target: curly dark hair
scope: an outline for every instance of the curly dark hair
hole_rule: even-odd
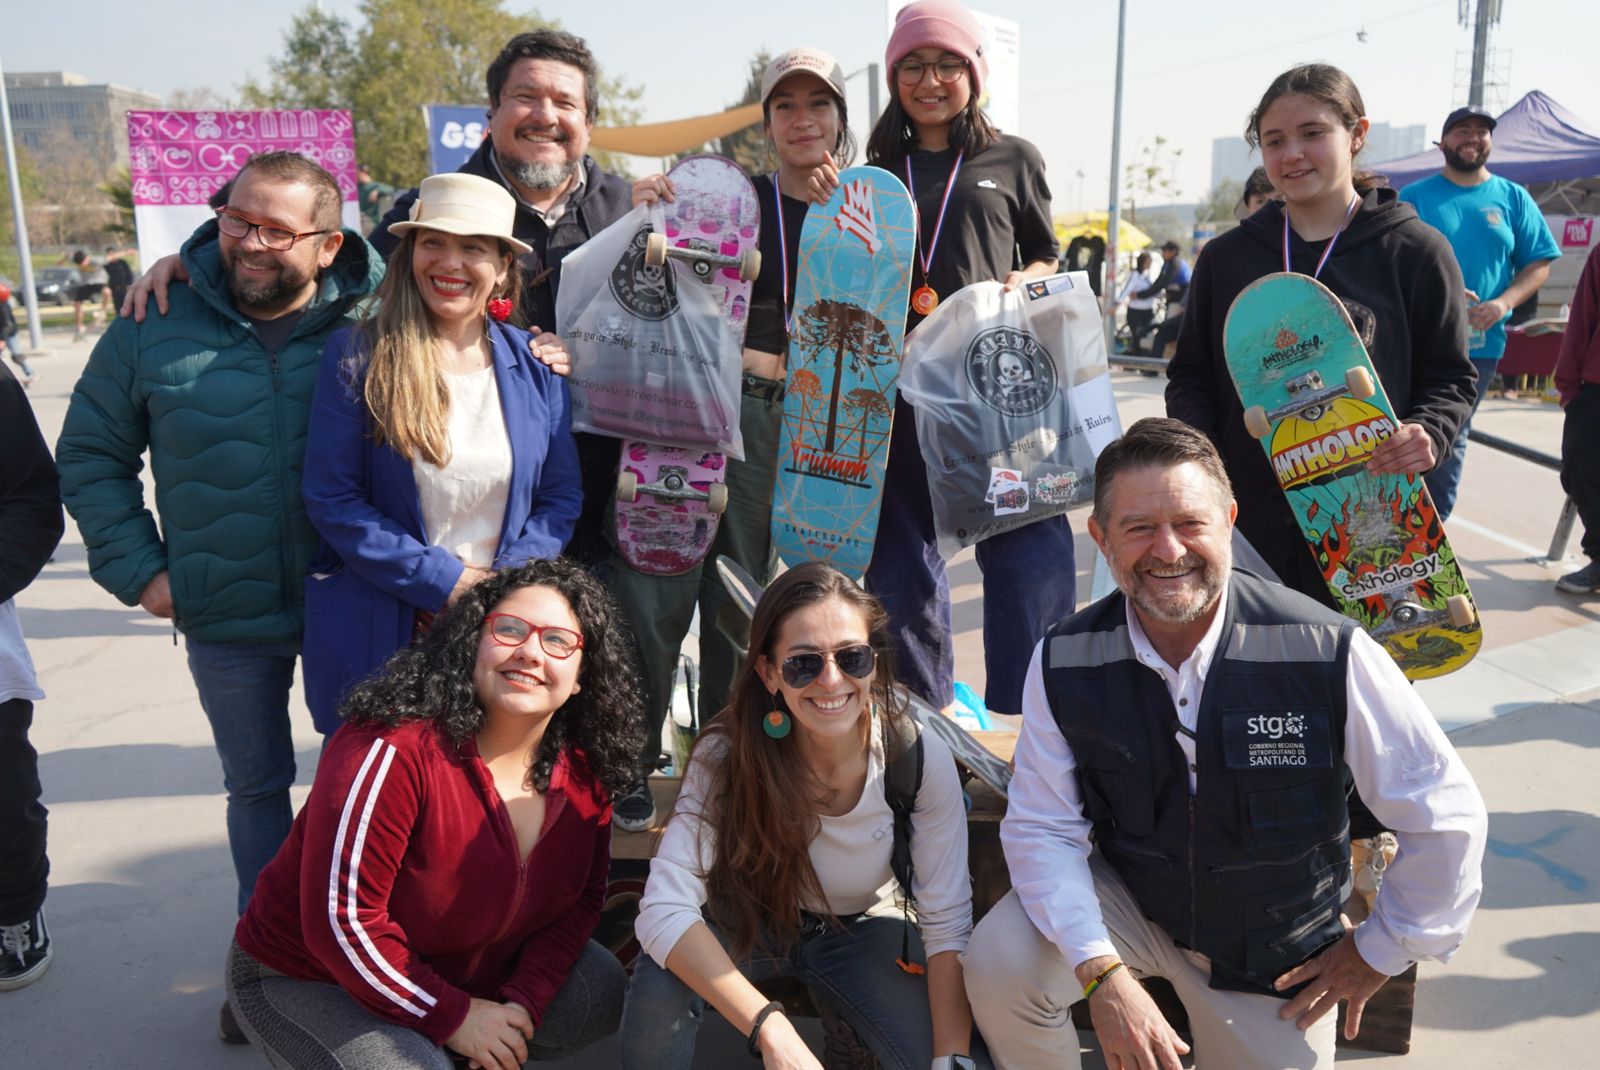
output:
[[[638,688],[633,640],[609,594],[588,572],[571,560],[540,560],[498,572],[467,590],[441,614],[419,642],[395,654],[380,673],[358,684],[342,706],[341,714],[353,723],[392,726],[415,720],[431,720],[442,737],[459,750],[483,725],[485,715],[474,689],[473,676],[484,618],[516,589],[545,585],[562,595],[570,605],[584,637],[578,690],[551,718],[529,772],[533,788],[544,792],[557,759],[565,748],[579,752],[604,791],[614,796],[630,788],[645,734],[642,697]]]

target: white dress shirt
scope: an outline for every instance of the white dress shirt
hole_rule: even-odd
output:
[[[1392,977],[1420,958],[1447,961],[1462,941],[1482,890],[1481,867],[1487,824],[1484,802],[1458,754],[1392,658],[1363,631],[1357,631],[1349,647],[1344,758],[1365,804],[1398,837],[1398,854],[1387,870],[1373,913],[1356,931],[1356,946],[1369,966]],[[1072,751],[1053,718],[1044,686],[1041,643],[1035,650],[1026,677],[1022,701],[1023,721],[1001,837],[1014,887],[1029,918],[1058,947],[1073,967],[1092,957],[1116,954],[1103,923],[1088,864],[1091,825],[1084,815]],[[1156,653],[1128,602],[1129,637],[1139,661],[1162,678],[1182,725],[1194,732],[1206,674],[1219,644],[1228,595],[1225,589],[1206,635],[1183,665],[1174,670]],[[1196,783],[1194,740],[1177,731],[1176,738],[1188,758],[1191,793]]]

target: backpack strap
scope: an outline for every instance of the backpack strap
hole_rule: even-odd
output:
[[[884,727],[886,762],[884,785],[885,798],[893,814],[893,840],[891,858],[891,868],[907,903],[915,903],[913,888],[914,868],[911,849],[912,819],[923,776],[923,745],[919,725],[912,716],[881,717]]]

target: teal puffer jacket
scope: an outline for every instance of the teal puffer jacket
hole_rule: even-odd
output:
[[[352,307],[375,290],[384,264],[359,235],[347,229],[334,263],[322,273],[318,293],[274,358],[267,355],[252,324],[234,309],[222,266],[215,222],[207,222],[180,251],[191,283],[172,287],[170,313],[150,316],[141,324],[119,318],[97,343],[72,397],[56,450],[63,497],[83,536],[93,579],[124,603],[133,606],[150,580],[168,570],[178,628],[198,640],[220,642],[294,641],[301,633],[304,574],[319,541],[303,509],[301,482],[309,409],[324,342],[333,331],[350,323]],[[146,505],[140,471],[148,448],[160,528]]]

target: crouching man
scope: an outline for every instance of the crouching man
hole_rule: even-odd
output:
[[[1120,590],[1052,627],[1035,652],[1026,680],[1015,777],[1001,834],[1014,888],[978,925],[963,962],[975,1017],[1001,1069],[1079,1067],[1078,1044],[1068,1007],[1085,994],[1110,1068],[1176,1068],[1187,1049],[1136,980],[1166,977],[1185,1005],[1201,1065],[1268,1070],[1333,1065],[1337,1002],[1349,1000],[1348,1034],[1359,1029],[1362,1007],[1384,982],[1420,959],[1447,960],[1460,944],[1479,899],[1486,821],[1484,802],[1460,758],[1392,659],[1364,631],[1310,599],[1231,567],[1230,535],[1237,509],[1222,462],[1206,437],[1177,420],[1142,419],[1098,458],[1091,533],[1109,561]],[[1352,784],[1400,842],[1370,918],[1352,931],[1340,912],[1352,882],[1346,795]]]

